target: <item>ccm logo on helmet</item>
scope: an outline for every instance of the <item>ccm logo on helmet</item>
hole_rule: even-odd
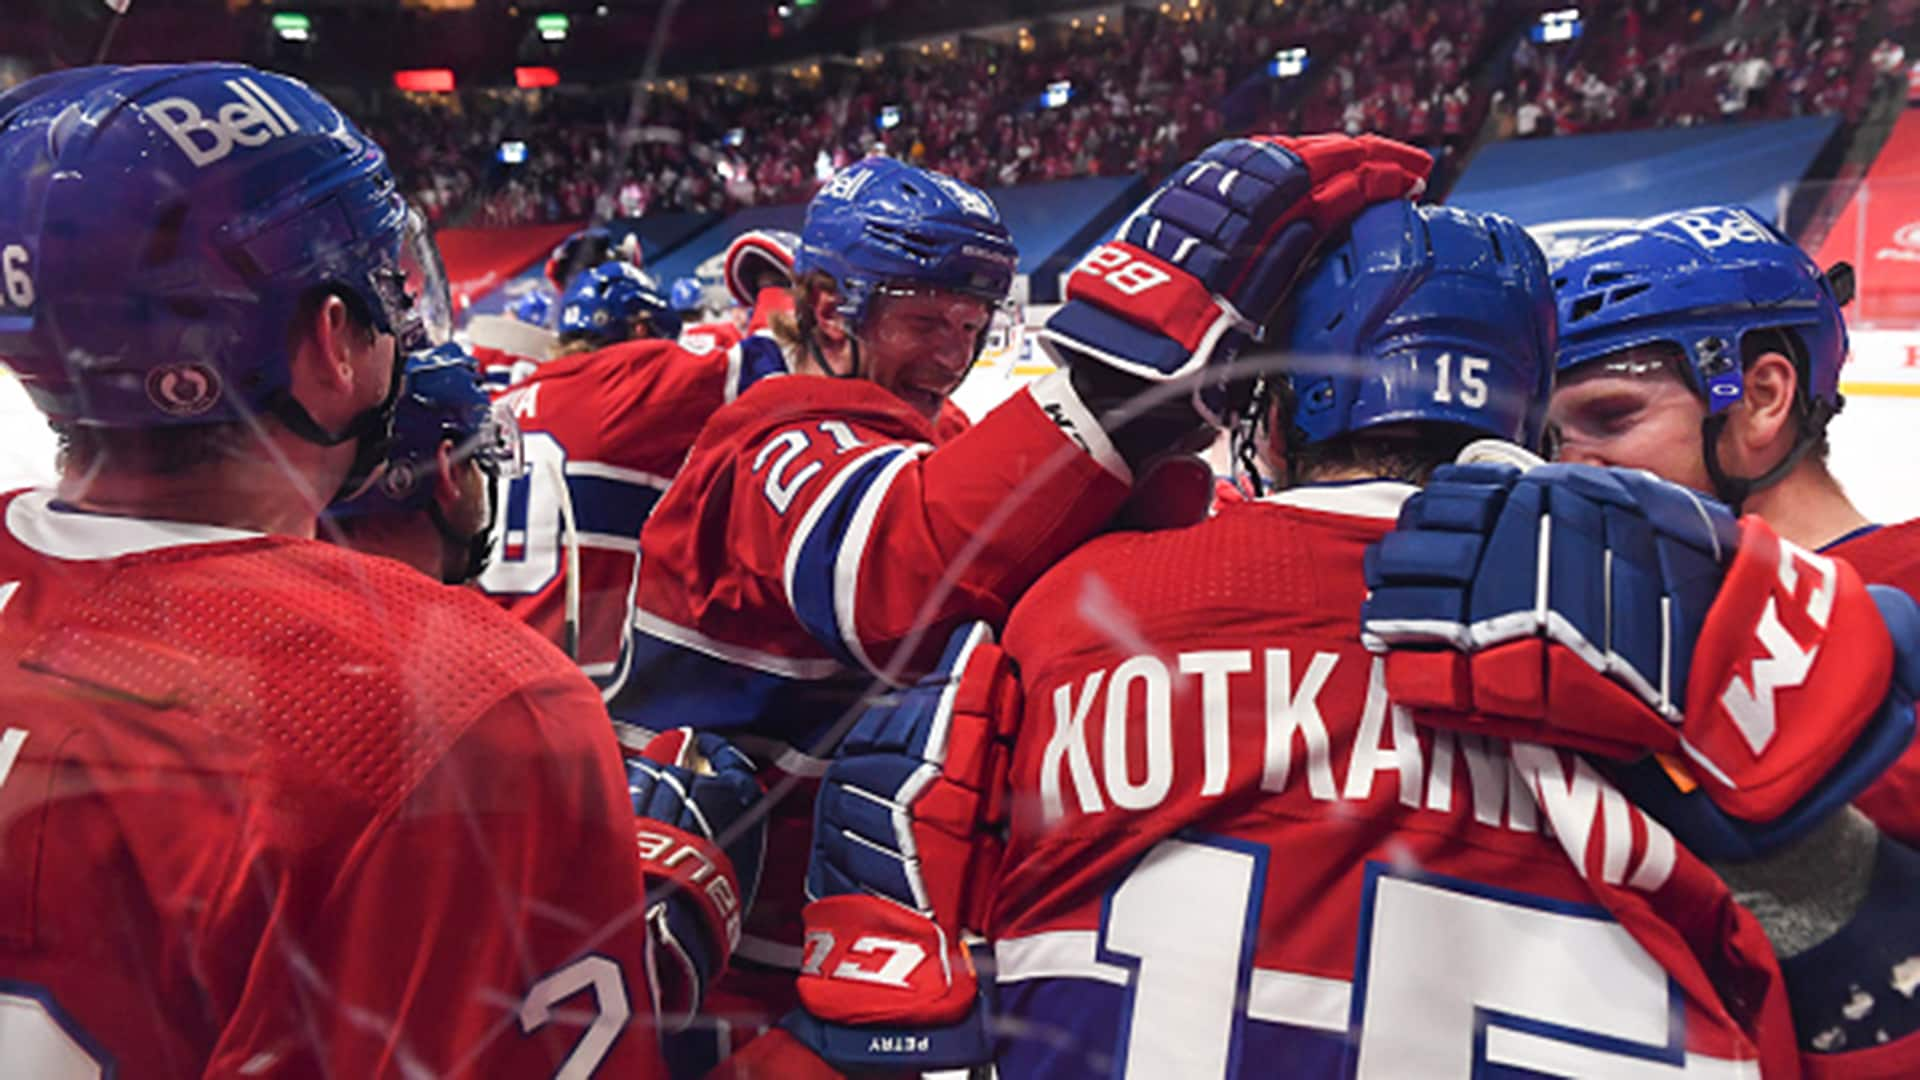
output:
[[[223,81],[237,99],[217,106],[210,117],[203,114],[199,103],[184,97],[171,97],[141,107],[142,111],[165,131],[196,168],[225,160],[235,145],[256,147],[299,130],[294,118],[250,76]]]
[[[1771,243],[1774,239],[1761,224],[1743,211],[1733,211],[1719,217],[1683,214],[1675,217],[1673,223],[1702,247],[1714,250],[1731,243],[1764,244]]]

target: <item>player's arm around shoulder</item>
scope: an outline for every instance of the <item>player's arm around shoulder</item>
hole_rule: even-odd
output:
[[[411,785],[376,811],[346,849],[305,933],[295,931],[266,980],[281,982],[278,993],[310,1003],[305,1017],[239,1022],[214,1064],[236,1070],[273,1045],[259,1026],[309,1046],[330,1075],[381,1076],[417,1071],[444,1076],[554,1075],[662,1076],[648,982],[638,860],[618,752],[596,692],[577,671],[558,667],[501,688]]]
[[[966,618],[1002,619],[1015,596],[1046,567],[1102,526],[1126,498],[1132,475],[1064,381],[1018,394],[964,433],[936,448],[934,427],[887,391],[864,381],[798,376],[765,380],[713,416],[675,484],[642,536],[646,558],[671,548],[688,564],[723,532],[730,563],[784,602],[814,639],[848,665],[881,672],[910,638],[935,655],[946,632]]]

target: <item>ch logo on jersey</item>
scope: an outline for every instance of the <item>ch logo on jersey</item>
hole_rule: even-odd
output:
[[[226,159],[236,146],[258,147],[299,130],[298,124],[285,108],[250,76],[223,80],[235,99],[216,105],[209,103],[212,115],[204,114],[200,103],[182,96],[170,97],[141,107],[141,111],[164,131],[197,169]]]
[[[1775,242],[1766,227],[1745,210],[1732,209],[1718,215],[1680,213],[1670,219],[1673,226],[1679,229],[1700,246],[1712,252],[1731,243],[1752,244],[1767,244]]]
[[[207,412],[218,402],[222,391],[222,381],[216,369],[203,362],[159,366],[149,373],[145,386],[149,399],[161,410],[171,416],[180,417],[196,416]]]
[[[1778,571],[1779,588],[1769,597],[1754,634],[1766,655],[1752,661],[1750,679],[1732,676],[1718,699],[1751,751],[1758,757],[1771,745],[1777,731],[1776,696],[1779,691],[1799,687],[1806,681],[1818,652],[1833,609],[1839,571],[1832,560],[1808,551],[1781,538]],[[1786,601],[1786,617],[1782,618],[1782,600]]]

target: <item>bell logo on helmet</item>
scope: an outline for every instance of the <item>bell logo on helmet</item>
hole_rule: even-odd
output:
[[[1773,238],[1765,228],[1744,210],[1732,209],[1718,217],[1689,214],[1678,215],[1673,220],[1674,225],[1683,231],[1699,245],[1711,251],[1731,243],[1762,244],[1773,243]]]
[[[148,397],[159,409],[171,416],[181,417],[200,415],[211,409],[221,397],[222,384],[218,371],[205,363],[191,362],[182,364],[160,366],[149,373],[145,384]]]
[[[830,199],[851,200],[874,175],[873,169],[850,167],[836,174],[820,193],[820,197]]]
[[[211,117],[204,115],[199,103],[184,97],[170,97],[140,108],[171,138],[196,168],[223,161],[236,146],[257,147],[298,130],[298,124],[285,108],[249,76],[223,81],[237,99],[219,105]]]

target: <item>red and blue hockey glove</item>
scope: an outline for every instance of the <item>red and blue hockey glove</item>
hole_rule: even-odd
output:
[[[783,1026],[835,1063],[850,1068],[951,1068],[986,1060],[991,1051],[982,988],[961,938],[962,927],[979,927],[1002,847],[997,825],[1004,821],[1010,734],[1021,707],[1013,671],[985,623],[972,623],[953,633],[934,672],[865,711],[836,751],[816,800],[814,848],[809,866],[805,953],[798,990],[806,1015],[790,1016]]]
[[[1133,212],[1114,239],[1096,248],[1073,269],[1066,284],[1066,301],[1039,333],[1040,341],[1063,367],[1088,358],[1125,376],[1135,387],[1182,378],[1230,361],[1247,340],[1258,340],[1318,246],[1371,204],[1419,193],[1431,168],[1431,158],[1416,148],[1377,136],[1322,135],[1305,137],[1258,136],[1220,141],[1180,168]],[[1193,406],[1211,423],[1223,423],[1216,403],[1196,387]],[[1074,383],[1098,414],[1106,393],[1087,393],[1079,377]]]
[[[1860,793],[1911,741],[1920,623],[1909,599],[1869,590],[1848,565],[1797,548],[1753,516],[1738,522],[1720,504],[1641,472],[1567,464],[1532,468],[1479,464],[1445,467],[1403,508],[1397,530],[1368,551],[1363,640],[1385,653],[1388,695],[1424,723],[1569,747],[1627,764],[1609,770],[1623,789],[1707,859],[1750,858],[1790,840]]]
[[[637,755],[628,754],[626,765],[648,902],[647,918],[654,937],[661,985],[660,1011],[671,1029],[690,1021],[706,991],[720,975],[740,937],[742,917],[752,903],[765,854],[765,816],[747,813],[763,797],[750,760],[719,736],[682,727],[656,735]]]
[[[735,304],[752,309],[764,289],[790,287],[799,239],[795,233],[773,229],[751,229],[742,233],[729,244],[724,257],[724,281]]]

